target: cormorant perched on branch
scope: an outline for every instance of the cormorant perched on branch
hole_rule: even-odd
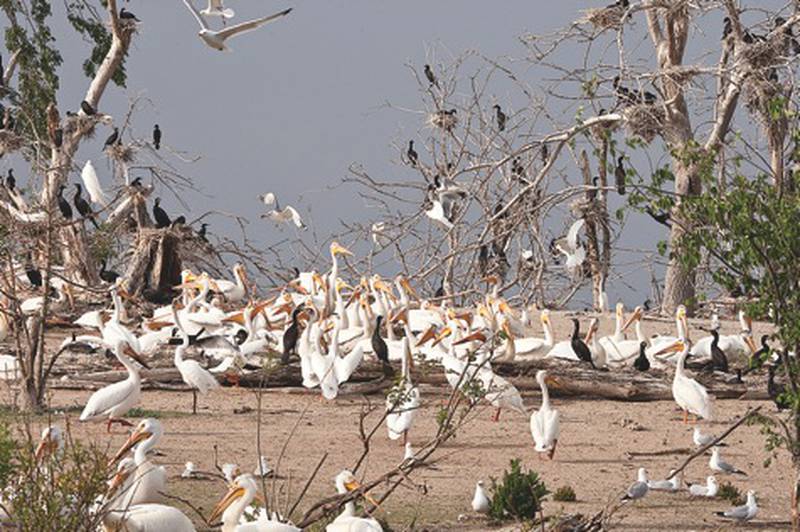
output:
[[[726,16],[723,20],[723,30],[721,40],[726,40],[730,35],[733,31],[732,20]]]
[[[171,220],[163,208],[160,207],[160,198],[156,198],[152,209],[154,218],[156,223],[156,228],[160,229],[168,227],[171,225]]]
[[[82,197],[82,188],[79,183],[75,183],[76,191],[73,197],[73,201],[74,205],[81,217],[89,219],[96,228],[100,228],[95,219],[89,203]]]
[[[197,233],[198,237],[204,241],[207,242],[207,236],[206,238],[208,224],[206,223],[202,223],[200,228]]]
[[[430,83],[431,85],[435,85],[436,87],[440,87],[437,80],[429,64],[425,64],[424,67],[424,73],[427,79]]]
[[[417,167],[418,163],[418,154],[414,148],[414,140],[409,140],[407,152],[407,156],[409,161],[413,167]]]
[[[30,263],[26,265],[25,271],[27,278],[32,286],[37,288],[43,286],[43,278],[40,270],[36,268]]]
[[[645,210],[647,214],[657,222],[668,227],[671,227],[670,219],[670,215],[669,211],[661,211],[657,212],[653,211],[649,206]]]
[[[81,110],[83,111],[85,115],[90,116],[96,115],[96,111],[92,105],[90,104],[85,100],[83,100],[80,105]]]
[[[499,132],[503,132],[506,128],[507,116],[502,110],[500,104],[495,104],[494,106],[497,124]]]
[[[624,166],[624,156],[620,155],[617,160],[617,164],[614,172],[615,178],[616,188],[619,195],[625,195],[626,191],[626,172]]]
[[[73,212],[67,200],[63,198],[63,191],[67,187],[63,184],[59,186],[57,194],[57,203],[61,213],[64,218],[68,220],[72,219]]]
[[[102,280],[113,284],[121,276],[118,272],[111,270],[106,270],[107,264],[106,258],[101,261],[101,267],[99,272],[99,276]]]
[[[112,146],[118,142],[119,138],[119,128],[115,127],[112,133],[106,140],[103,147],[104,150]]]
[[[160,149],[162,134],[161,130],[158,124],[154,125],[152,136],[153,138],[153,144],[155,149],[158,150]]]

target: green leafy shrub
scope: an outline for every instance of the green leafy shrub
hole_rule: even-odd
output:
[[[730,483],[726,482],[719,486],[718,493],[718,497],[728,501],[735,506],[741,505],[745,503],[745,497],[743,497],[739,489]]]
[[[553,501],[564,502],[574,502],[577,500],[575,491],[571,486],[567,485],[560,487],[554,492],[553,497]]]
[[[536,472],[522,470],[519,459],[512,459],[510,463],[510,470],[505,471],[500,482],[492,478],[492,489],[493,493],[489,511],[489,515],[496,520],[506,520],[512,518],[518,520],[527,520],[534,519],[541,507],[541,501],[549,493]]]

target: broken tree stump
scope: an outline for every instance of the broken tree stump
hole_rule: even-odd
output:
[[[162,229],[142,228],[139,232],[134,253],[129,266],[125,274],[126,287],[128,292],[135,296],[141,295],[144,290],[149,289],[160,292],[169,291],[181,282],[182,263],[179,252],[181,239],[178,233],[169,228]]]

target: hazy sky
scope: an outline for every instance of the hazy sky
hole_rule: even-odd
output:
[[[405,64],[423,65],[430,50],[458,52],[478,48],[487,56],[525,56],[517,37],[526,32],[547,32],[566,25],[592,3],[570,0],[555,2],[540,0],[409,0],[402,2],[380,2],[373,0],[344,0],[265,2],[228,0],[226,4],[237,11],[235,23],[293,6],[292,14],[257,31],[232,39],[230,54],[211,50],[198,38],[196,22],[180,0],[120,3],[142,19],[127,65],[128,88],[108,87],[100,110],[122,118],[132,97],[143,96],[150,100],[137,114],[134,126],[137,136],[149,138],[153,123],[160,123],[166,146],[202,157],[191,165],[173,161],[202,191],[188,194],[189,220],[210,208],[239,213],[251,219],[250,232],[266,244],[289,236],[291,229],[279,229],[257,217],[262,210],[256,195],[273,190],[283,203],[292,203],[306,216],[309,204],[314,206],[310,222],[322,236],[340,220],[366,219],[365,207],[350,188],[338,186],[350,163],[357,162],[385,178],[414,179],[419,177],[390,162],[397,156],[390,143],[420,129],[418,117],[382,107],[386,101],[413,108],[420,107],[417,87]],[[55,23],[66,62],[62,72],[61,110],[76,109],[89,83],[79,68],[90,47],[67,29],[66,21]],[[647,221],[629,235],[626,246],[653,245],[664,236],[662,227]],[[99,145],[109,132],[100,131],[94,144],[87,144],[78,155],[79,163],[92,157],[104,183],[111,179]],[[184,210],[164,191],[163,204],[171,214]],[[210,231],[231,229],[228,222],[212,218]],[[62,5],[55,4],[55,19],[63,18]],[[640,278],[645,295],[648,275]],[[537,85],[537,79],[526,79],[527,84]]]

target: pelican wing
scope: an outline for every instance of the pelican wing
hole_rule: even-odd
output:
[[[92,202],[106,207],[108,200],[101,186],[95,169],[90,159],[88,160],[84,166],[81,173],[81,177]]]
[[[224,40],[241,33],[245,33],[254,30],[263,25],[271,21],[286,15],[292,11],[292,8],[290,8],[275,14],[238,24],[225,29],[218,32],[219,37]]]
[[[572,224],[567,234],[567,244],[572,250],[576,250],[578,247],[577,237],[578,239],[578,233],[583,226],[585,222],[583,217]]]
[[[191,521],[179,510],[173,507],[159,504],[139,504],[131,507],[125,510],[123,515],[120,519],[123,524],[123,530],[140,530],[145,531],[154,530],[169,530],[172,532],[194,532],[195,529]]]
[[[361,362],[364,353],[363,346],[359,344],[346,356],[342,358],[336,357],[333,363],[333,371],[335,372],[336,380],[340,383],[346,382]]]
[[[178,369],[186,383],[195,388],[202,394],[206,394],[209,390],[218,388],[220,385],[216,378],[204,368],[195,360],[184,360]]]
[[[104,416],[110,413],[110,411],[130,398],[138,390],[138,384],[128,379],[111,384],[98,390],[91,395],[84,408],[79,419],[83,421],[89,420]]]
[[[676,402],[682,407],[694,414],[710,420],[712,417],[711,401],[706,389],[699,383],[693,379],[686,377],[678,380],[673,383],[673,392]]]
[[[443,225],[448,229],[452,229],[453,225],[446,217],[442,203],[437,200],[432,202],[432,207],[428,210],[425,211],[427,216]]]
[[[192,3],[191,0],[182,0],[186,6],[194,16],[197,21],[203,30],[207,30],[209,29],[207,24],[201,14],[197,10]]]

